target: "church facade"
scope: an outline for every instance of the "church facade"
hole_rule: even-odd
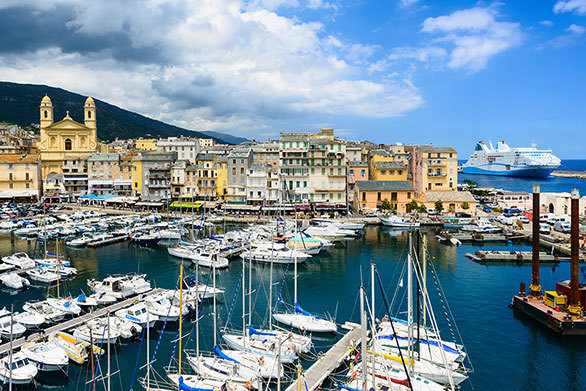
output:
[[[91,97],[87,98],[84,105],[84,123],[82,124],[75,121],[69,116],[69,111],[63,120],[54,123],[52,100],[46,95],[42,100],[40,106],[40,134],[39,149],[41,154],[42,172],[43,181],[50,174],[63,174],[63,161],[69,159],[83,157],[99,151],[100,147],[97,138],[96,107],[94,101]]]

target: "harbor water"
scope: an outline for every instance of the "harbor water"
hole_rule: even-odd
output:
[[[435,231],[424,231],[437,275],[458,327],[454,334],[460,333],[474,367],[469,380],[462,385],[463,390],[584,390],[586,382],[586,344],[580,339],[562,338],[508,308],[512,296],[518,292],[520,282],[530,283],[531,266],[502,265],[486,266],[474,263],[464,255],[482,248],[469,245],[456,247],[439,244],[434,238]],[[321,255],[299,266],[298,295],[300,305],[310,312],[335,316],[337,323],[359,320],[358,288],[363,277],[366,286],[370,286],[369,264],[375,263],[382,279],[389,300],[395,295],[396,310],[405,311],[406,279],[402,281],[409,238],[407,232],[393,230],[386,227],[368,226],[361,238],[337,243],[328,255]],[[125,242],[94,249],[60,248],[79,272],[76,278],[63,284],[59,294],[79,294],[83,288],[87,293],[86,279],[103,278],[110,274],[137,272],[144,273],[158,287],[173,289],[177,286],[180,261],[168,255],[165,248],[141,248]],[[141,390],[138,378],[145,375],[146,345],[137,341],[115,345],[111,371],[119,371],[112,379],[112,390]],[[218,272],[218,286],[226,290],[218,306],[219,328],[229,322],[229,328],[242,330],[242,293],[238,290],[243,264],[235,259],[228,269]],[[252,269],[252,319],[255,326],[268,326],[269,265],[253,264]],[[69,364],[68,376],[41,376],[38,389],[82,390],[91,388],[91,372],[89,367]],[[150,349],[152,355],[156,351],[155,371],[160,375],[169,363],[177,333],[177,324],[168,324],[164,333],[160,322],[151,332]],[[0,294],[0,307],[14,305],[15,310],[20,310],[25,301],[45,298],[47,293],[55,295],[56,289],[36,286],[15,295],[3,290]],[[200,323],[200,348],[210,351],[214,343],[210,302],[205,302]],[[544,289],[553,289],[556,281],[569,279],[569,263],[562,263],[556,267],[542,266],[541,283]],[[21,251],[32,253],[37,243],[4,234],[0,238],[1,256]],[[292,303],[293,293],[293,265],[274,265],[274,283],[280,283],[286,271],[285,284],[281,293],[284,302]],[[450,340],[451,334],[430,272],[429,290],[443,338]],[[192,319],[184,322],[184,347],[195,349]],[[340,335],[314,337],[316,351],[325,351]],[[482,247],[495,250],[530,249],[526,244],[510,243]],[[379,319],[385,315],[382,297],[377,286],[376,314]],[[273,292],[273,301],[282,287],[275,284]],[[210,270],[203,270],[200,277],[206,282]],[[103,382],[99,382],[96,389],[105,389]],[[191,266],[185,273],[195,273]],[[105,368],[105,357],[100,364]]]

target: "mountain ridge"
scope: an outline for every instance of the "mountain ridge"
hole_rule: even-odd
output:
[[[39,106],[41,99],[47,94],[53,102],[55,122],[65,117],[67,110],[73,119],[79,122],[83,122],[83,106],[87,97],[61,88],[38,84],[24,84],[0,81],[0,122],[16,123],[24,128],[30,128],[39,122]],[[218,143],[236,144],[247,139],[212,131],[198,131],[181,128],[119,107],[94,97],[97,108],[98,132],[98,139],[102,141],[111,141],[116,138],[125,139],[144,137],[161,138],[183,136],[202,138],[212,138]]]

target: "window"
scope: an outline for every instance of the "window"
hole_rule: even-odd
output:
[[[391,201],[397,201],[397,192],[391,192]]]
[[[72,150],[72,143],[71,139],[67,138],[69,139],[65,139],[65,150],[69,150],[68,151]]]
[[[352,169],[349,170],[349,175],[354,175],[354,170]]]
[[[377,195],[377,201],[381,201],[382,200],[382,196],[381,192],[378,192]]]
[[[28,171],[25,175],[25,178],[28,182],[29,178],[29,174]]]
[[[9,183],[9,188],[12,189],[13,189],[13,183]]]
[[[48,117],[48,112],[46,109],[44,112],[44,118],[47,119]]]
[[[307,186],[307,181],[303,181],[303,187],[306,188]]]
[[[411,199],[411,192],[407,192],[407,198],[410,199]]]
[[[13,179],[13,173],[9,173],[9,180],[12,181]]]
[[[361,174],[359,174],[363,177],[366,176],[366,170],[361,170]]]
[[[325,168],[322,168],[322,175],[325,175]]]
[[[14,168],[14,164],[10,163],[8,165],[8,169],[11,170]]]
[[[296,187],[299,188],[300,186],[300,181],[296,181]]]
[[[386,170],[381,170],[381,175],[386,175]]]

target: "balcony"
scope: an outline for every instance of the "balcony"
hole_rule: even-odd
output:
[[[428,166],[433,167],[441,166],[445,166],[448,164],[442,160],[428,160],[427,163]]]
[[[445,177],[448,175],[445,173],[428,173],[427,176],[430,177]]]
[[[149,183],[148,186],[149,188],[154,189],[165,189],[169,187],[170,186],[166,183]]]

